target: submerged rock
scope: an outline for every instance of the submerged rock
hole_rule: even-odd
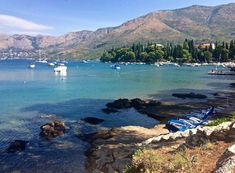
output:
[[[7,152],[10,153],[20,152],[25,150],[26,146],[26,143],[27,145],[28,141],[19,140],[15,140],[15,141],[11,143],[9,147],[7,148]]]
[[[55,138],[55,137],[63,135],[65,132],[65,126],[64,122],[57,120],[44,124],[45,125],[41,126],[41,130],[40,135],[41,136],[47,139]]]
[[[119,112],[119,111],[113,108],[103,108],[102,111],[108,114],[112,113],[116,113]]]
[[[115,137],[116,132],[115,129],[110,129],[112,130],[102,130],[98,132],[86,134],[78,134],[77,137],[84,141],[91,143],[95,140],[98,139],[104,139],[104,140],[112,138],[114,135]]]
[[[205,99],[208,97],[206,95],[200,94],[196,94],[192,92],[193,93],[174,93],[171,95],[178,98],[187,99],[185,98],[198,99]]]
[[[105,121],[103,120],[105,119],[102,119],[94,117],[87,117],[82,119],[80,119],[88,123],[95,125],[99,124]]]

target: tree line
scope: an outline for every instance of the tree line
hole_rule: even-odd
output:
[[[104,50],[104,51],[100,59],[103,62],[142,62],[150,64],[161,61],[168,61],[180,63],[194,63],[199,62],[197,63],[212,62],[222,62],[231,61],[235,60],[235,40],[231,40],[230,42],[218,42],[207,44],[207,46],[200,45],[196,45],[193,40],[184,39],[186,40],[182,44],[178,44],[168,43],[164,46],[156,43],[150,43],[143,44],[139,43],[135,44],[135,43],[131,46],[126,46],[118,48],[113,48],[109,50]]]

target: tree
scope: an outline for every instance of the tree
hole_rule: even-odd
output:
[[[145,52],[141,52],[140,56],[140,60],[143,62],[147,62],[148,54]]]
[[[229,51],[227,49],[223,48],[221,52],[221,61],[224,62],[228,61],[229,57],[228,59]]]
[[[208,63],[212,61],[212,53],[209,51],[204,51],[203,54],[204,54],[204,58]]]
[[[188,50],[187,49],[183,49],[182,62],[183,63],[187,62],[191,62],[192,58],[192,57]]]
[[[102,62],[106,62],[111,61],[113,57],[112,54],[109,53],[105,50],[102,55],[100,59]]]

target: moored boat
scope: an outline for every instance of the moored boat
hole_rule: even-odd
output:
[[[118,64],[113,64],[115,65],[111,65],[111,68],[118,70],[122,69],[121,68]]]
[[[30,64],[28,67],[28,68],[33,69],[36,67],[35,64]]]
[[[67,68],[64,64],[60,64],[54,68],[54,72],[57,73],[66,73],[67,72]]]
[[[48,62],[48,66],[55,66],[55,63],[51,63],[53,62],[49,63]]]

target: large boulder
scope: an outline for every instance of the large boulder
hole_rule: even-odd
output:
[[[87,117],[80,119],[90,124],[96,125],[101,123],[104,122],[104,119],[102,119],[94,117]]]
[[[233,145],[226,150],[219,159],[216,164],[216,170],[215,168],[214,173],[233,173],[235,170],[235,144]]]
[[[10,153],[20,152],[25,150],[26,146],[26,143],[27,145],[28,141],[19,140],[15,140],[15,141],[11,143],[9,147],[7,148],[7,152]]]
[[[44,124],[45,125],[41,126],[41,130],[40,135],[41,136],[47,139],[56,138],[54,137],[60,136],[64,134],[66,129],[65,126],[64,122],[57,120]]]
[[[205,99],[208,97],[206,95],[200,94],[196,94],[192,92],[193,93],[173,93],[172,96],[183,99],[189,98],[190,99]]]

